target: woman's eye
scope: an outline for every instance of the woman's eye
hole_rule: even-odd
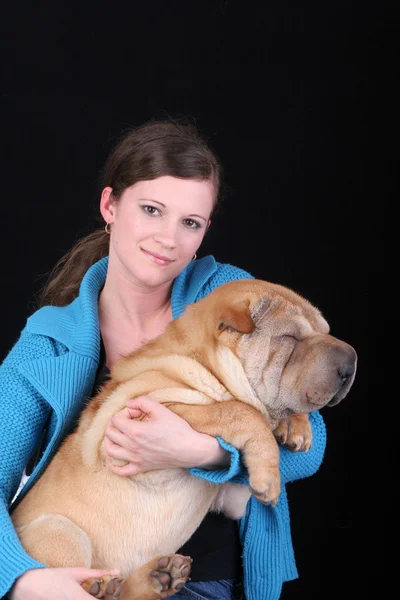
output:
[[[196,229],[200,227],[200,224],[196,221],[192,219],[186,219],[185,218],[184,223],[188,228]]]
[[[156,207],[149,205],[145,205],[141,206],[142,210],[147,214],[151,215],[151,216],[155,215],[160,212],[159,211]]]

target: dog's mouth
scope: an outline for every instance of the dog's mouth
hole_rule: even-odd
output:
[[[326,406],[331,407],[335,406],[340,403],[341,399],[342,399],[340,395],[338,394],[336,394],[326,405]]]
[[[312,405],[318,410],[322,409],[326,406],[331,407],[335,406],[340,403],[341,399],[342,401],[343,395],[339,392],[333,396],[327,403],[326,400],[321,400],[315,401],[317,400],[310,395],[311,394],[306,393],[307,401],[308,403]]]
[[[337,392],[327,404],[328,407],[332,407],[337,405],[338,404],[345,398],[351,387],[352,383],[354,379],[354,374],[352,374],[352,376],[350,380]]]

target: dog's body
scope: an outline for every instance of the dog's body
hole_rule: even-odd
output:
[[[338,402],[348,393],[355,376],[357,356],[351,346],[329,335],[329,326],[315,307],[287,288],[258,280],[242,280],[225,284],[197,303],[188,307],[184,315],[171,323],[163,334],[133,354],[120,360],[112,370],[110,380],[82,413],[77,431],[67,437],[44,474],[15,509],[12,518],[24,546],[32,556],[50,566],[119,567],[125,580],[121,598],[152,600],[173,594],[186,580],[189,570],[188,559],[171,556],[195,531],[209,510],[222,510],[235,519],[242,515],[251,492],[262,502],[275,503],[279,496],[279,451],[275,436],[297,452],[307,450],[312,442],[307,413]],[[171,469],[151,472],[129,478],[113,474],[106,466],[103,444],[105,428],[111,417],[125,406],[128,400],[141,395],[147,395],[165,404],[199,431],[222,438],[242,451],[249,474],[250,488],[230,484],[216,485],[192,476],[184,469]],[[166,588],[159,573],[165,571],[171,578]],[[119,597],[116,590],[105,597]],[[105,593],[99,586],[98,597]]]

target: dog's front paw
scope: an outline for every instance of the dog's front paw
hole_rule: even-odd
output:
[[[112,576],[104,576],[99,578],[91,579],[86,580],[82,585],[82,586],[88,593],[96,598],[108,600],[117,600],[120,598],[122,591],[122,586],[124,579]]]
[[[250,473],[249,482],[250,491],[259,501],[265,504],[270,504],[275,507],[280,494],[280,476],[279,469],[270,469],[258,474]]]
[[[183,588],[184,584],[189,580],[192,558],[187,556],[175,554],[155,558],[153,568],[149,575],[153,585],[153,589],[159,593],[163,592],[163,597],[174,594]]]
[[[294,414],[280,422],[274,431],[275,438],[284,446],[294,452],[306,452],[312,447],[312,429],[307,415],[303,414]]]

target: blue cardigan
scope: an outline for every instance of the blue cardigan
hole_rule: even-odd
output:
[[[12,499],[17,491],[23,470],[44,432],[42,457],[13,505],[17,504],[42,473],[62,440],[75,424],[86,401],[91,395],[99,362],[100,336],[98,317],[98,295],[104,284],[109,261],[105,258],[93,265],[82,280],[79,295],[72,303],[64,307],[45,306],[30,317],[18,340],[2,364],[0,371],[1,423],[0,432],[0,599],[8,592],[17,577],[29,569],[45,567],[24,552],[9,516]],[[280,457],[282,492],[276,507],[264,506],[253,497],[249,500],[245,514],[238,524],[243,550],[244,583],[247,600],[275,600],[279,598],[283,582],[296,578],[297,574],[291,538],[288,503],[284,483],[309,476],[316,472],[322,461],[326,443],[325,427],[319,412],[311,414],[313,433],[313,447],[308,453],[294,454],[282,447]],[[193,262],[175,279],[172,291],[172,306],[173,318],[180,316],[187,305],[201,299],[218,286],[230,280],[251,277],[247,272],[227,264],[218,264],[211,255]],[[247,475],[241,463],[238,451],[220,439],[219,444],[232,453],[230,467],[219,471],[191,469],[192,474],[210,481],[247,483]]]

